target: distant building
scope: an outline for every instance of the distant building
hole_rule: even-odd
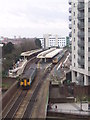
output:
[[[41,42],[42,48],[47,48],[55,46],[58,47],[62,48],[66,46],[68,43],[69,45],[69,39],[66,39],[69,37],[60,37],[57,35],[53,35],[53,36],[49,34],[45,34],[44,36],[43,34],[43,38],[39,38]]]
[[[70,38],[68,37],[66,37],[66,46],[69,47],[70,45]]]

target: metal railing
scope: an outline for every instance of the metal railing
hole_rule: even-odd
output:
[[[84,49],[78,49],[78,55],[80,56],[84,56]]]
[[[79,22],[78,24],[78,28],[84,28],[84,22]]]
[[[84,45],[84,41],[79,40],[78,42],[78,46],[81,47],[85,46]]]
[[[84,10],[84,3],[82,2],[81,4],[81,1],[78,5],[78,10]]]
[[[78,58],[78,64],[80,65],[84,65],[84,59],[82,58]]]
[[[84,13],[78,13],[78,19],[84,19]]]
[[[78,33],[78,37],[84,37],[84,32],[83,31],[79,31]]]

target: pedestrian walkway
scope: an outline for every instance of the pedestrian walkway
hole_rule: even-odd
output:
[[[80,103],[63,103],[61,104],[53,104],[50,110],[49,111],[55,112],[66,113],[73,114],[86,115],[90,115],[90,111],[88,109],[88,103],[83,103],[82,106],[82,112],[80,109]],[[56,111],[56,107],[57,105],[57,109]]]

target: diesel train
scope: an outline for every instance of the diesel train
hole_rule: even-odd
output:
[[[19,86],[21,86],[23,88],[27,88],[25,89],[30,88],[31,85],[37,73],[37,68],[36,64],[32,64],[28,70],[29,71],[27,71],[20,76],[19,79],[19,83],[18,81]]]
[[[62,58],[64,55],[66,51],[65,49],[64,51],[62,50],[57,56],[53,58],[52,62],[53,64],[57,64]]]

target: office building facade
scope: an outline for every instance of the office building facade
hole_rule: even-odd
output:
[[[42,48],[47,48],[55,46],[58,47],[62,48],[66,46],[67,44],[67,37],[60,37],[57,35],[50,35],[47,34],[43,35],[43,38],[39,38],[41,42]]]

